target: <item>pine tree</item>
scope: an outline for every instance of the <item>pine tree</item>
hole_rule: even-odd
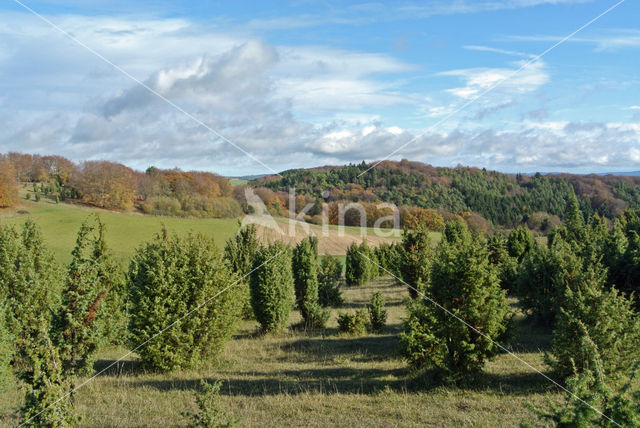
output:
[[[99,344],[104,341],[104,332],[99,321],[105,326],[103,309],[106,297],[111,291],[116,292],[120,282],[114,262],[110,259],[104,238],[104,227],[99,218],[95,216],[96,225],[90,225],[91,217],[83,222],[78,233],[75,247],[72,252],[72,260],[69,266],[66,282],[62,294],[62,304],[54,320],[55,342],[58,348],[65,373],[71,376],[90,373]],[[106,314],[112,316],[117,316],[117,314]]]
[[[506,301],[505,292],[500,286],[497,268],[490,264],[485,242],[479,236],[472,236],[463,222],[449,222],[445,228],[445,239],[438,245],[433,261],[430,277],[431,283],[427,294],[432,301],[416,301],[409,306],[409,317],[405,322],[401,340],[404,356],[415,366],[435,366],[450,380],[457,381],[467,374],[480,371],[486,360],[499,352],[496,343],[506,339],[510,324],[509,307]],[[449,312],[464,320],[466,324],[452,317]],[[434,306],[433,302],[437,302],[441,307]]]
[[[412,299],[418,298],[421,293],[425,293],[429,285],[429,272],[433,254],[427,226],[419,222],[413,230],[405,229],[403,235],[401,247],[402,249],[400,259],[400,272],[402,280],[408,285],[409,293]]]
[[[585,263],[579,257],[574,254],[570,246],[559,237],[556,237],[550,249],[538,246],[524,258],[519,270],[517,281],[517,293],[523,308],[531,313],[539,323],[549,327],[553,326],[560,309],[566,287],[570,287],[575,290]]]
[[[5,303],[0,301],[0,393],[4,392],[11,383],[13,376],[10,364],[14,351],[13,341],[7,325],[7,312]]]
[[[519,262],[536,246],[536,243],[532,233],[526,226],[519,226],[512,230],[507,239],[507,249],[510,256],[514,258]]]
[[[255,316],[264,332],[272,332],[282,330],[287,324],[295,299],[291,259],[292,261],[291,248],[280,242],[276,242],[258,251],[254,260],[250,281],[251,301]]]
[[[489,254],[489,259],[490,263],[498,268],[499,272],[499,278],[503,289],[504,289],[509,293],[515,293],[516,289],[516,285],[519,263],[517,258],[510,255],[508,249],[508,240],[503,234],[497,234],[488,238],[487,247]]]
[[[62,363],[57,351],[52,342],[47,331],[48,321],[41,318],[33,328],[35,334],[30,337],[30,342],[24,350],[26,354],[25,365],[19,376],[25,385],[25,400],[20,413],[23,426],[36,427],[73,427],[78,419],[74,414],[71,396],[72,391],[70,381],[64,374]]]
[[[557,427],[600,427],[604,428],[621,427],[635,427],[640,426],[640,390],[638,386],[637,378],[640,367],[640,360],[636,362],[622,381],[610,383],[604,371],[598,347],[591,339],[587,328],[583,324],[578,323],[581,332],[576,343],[579,348],[578,354],[584,357],[582,370],[574,370],[574,374],[567,380],[567,390],[566,401],[564,406],[553,405],[550,411],[536,410],[540,419],[553,422]]]
[[[343,300],[340,289],[340,285],[342,277],[343,265],[337,257],[331,256],[324,256],[319,264],[318,271],[318,279],[319,285],[318,296],[318,300],[321,306],[326,307],[330,306],[334,307],[339,306],[343,303]]]
[[[168,371],[180,368],[197,366],[203,358],[217,355],[230,338],[240,315],[241,305],[237,278],[229,269],[212,239],[203,235],[170,236],[165,232],[136,250],[129,269],[130,310],[130,330],[134,343],[148,342],[137,350],[144,364],[155,369]]]
[[[369,329],[373,332],[377,333],[383,330],[386,323],[387,317],[387,312],[385,308],[386,302],[383,293],[377,292],[373,294],[369,303],[367,306],[367,310],[369,317]]]
[[[608,268],[608,283],[615,285],[617,287],[624,287],[626,278],[625,275],[625,253],[628,246],[628,241],[625,235],[622,224],[619,219],[615,219],[612,230],[608,235],[604,243],[602,259],[604,266]]]
[[[605,289],[606,272],[597,265],[582,273],[577,283],[565,288],[565,293],[553,336],[551,355],[546,359],[560,377],[565,378],[587,369],[590,355],[585,353],[582,344],[588,329],[589,339],[599,350],[601,364],[604,375],[612,379],[618,379],[622,376],[627,375],[634,362],[640,360],[640,350],[637,345],[640,341],[640,320],[632,308],[632,302],[619,293],[615,288]]]
[[[34,222],[27,221],[19,234],[14,228],[0,226],[0,299],[4,300],[7,307],[7,325],[11,334],[14,338],[17,353],[16,358],[20,361],[33,335],[38,333],[34,329],[35,321],[42,318],[49,324],[51,320],[51,314],[56,312],[60,303],[59,296],[62,283],[62,272],[51,253],[44,247],[40,233]]]
[[[300,310],[306,326],[310,328],[323,328],[329,316],[329,312],[322,309],[318,302],[318,294],[317,259],[317,248],[310,239],[303,239],[293,250],[292,265],[292,269],[294,280],[294,286],[297,306]]]
[[[240,287],[243,304],[243,314],[245,318],[249,318],[253,316],[250,299],[249,282],[249,277],[253,264],[253,259],[257,251],[260,249],[261,245],[257,237],[257,230],[255,226],[251,224],[238,230],[237,234],[232,238],[227,241],[224,252],[224,257],[233,272],[237,274],[240,280],[239,289]]]
[[[366,257],[366,254],[361,251],[362,247],[354,242],[347,249],[345,265],[345,278],[347,286],[360,286],[366,283],[369,274],[368,267],[369,262]]]

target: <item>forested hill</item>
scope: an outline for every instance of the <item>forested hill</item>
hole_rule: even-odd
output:
[[[511,226],[523,222],[534,213],[542,212],[564,217],[568,199],[575,191],[585,214],[596,213],[611,218],[620,215],[625,208],[640,208],[640,177],[590,174],[591,175],[557,174],[514,175],[468,167],[444,168],[404,160],[400,162],[385,161],[362,175],[372,164],[366,164],[289,170],[282,173],[282,177],[270,176],[254,180],[251,184],[257,187],[266,187],[276,191],[286,191],[293,186],[298,193],[319,198],[324,190],[330,191],[330,200],[371,201],[383,201],[401,205],[440,209],[455,213],[466,211],[476,212],[497,225]]]

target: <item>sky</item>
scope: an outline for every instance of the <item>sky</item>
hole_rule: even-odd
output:
[[[619,1],[551,0],[486,0],[367,2],[298,0],[290,1],[145,1],[3,0],[0,4],[0,153],[12,151],[62,155],[74,160],[113,160],[144,171],[148,166],[206,170],[229,176],[272,173],[286,169],[406,158],[440,166],[468,165],[509,172],[611,172],[640,170],[640,1],[626,0],[594,21]]]

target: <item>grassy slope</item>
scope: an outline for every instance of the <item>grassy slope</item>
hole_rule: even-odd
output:
[[[136,213],[120,213],[79,205],[63,203],[56,204],[53,200],[44,198],[39,202],[24,200],[26,192],[23,188],[20,205],[13,209],[0,210],[0,224],[21,224],[29,218],[33,219],[40,227],[44,236],[46,245],[54,252],[59,261],[66,263],[70,260],[70,254],[75,242],[77,232],[82,222],[93,213],[98,213],[107,227],[107,243],[121,262],[125,264],[140,244],[153,238],[160,231],[163,223],[171,233],[185,234],[190,232],[201,233],[212,236],[221,248],[229,237],[234,235],[238,228],[238,219],[199,219],[147,216]],[[329,236],[323,238],[321,226],[309,225],[311,231],[320,237],[320,254],[344,255],[349,244],[354,241],[359,243],[362,239],[359,227],[345,227],[344,236],[340,236],[337,226],[329,226]],[[259,228],[259,233],[264,241],[284,240],[293,244],[306,236],[305,228],[299,226],[295,228],[295,238]],[[379,238],[374,235],[372,229],[367,229],[367,241],[374,246],[399,239],[399,234],[392,238]],[[277,222],[282,231],[287,234],[289,230],[288,219],[278,218]],[[440,234],[434,231],[432,239],[436,242],[440,239]],[[24,210],[29,214],[18,214]]]
[[[249,321],[243,322],[236,336],[228,345],[221,359],[204,368],[167,374],[144,373],[136,364],[135,358],[131,356],[108,373],[93,380],[77,393],[78,410],[84,417],[82,426],[185,426],[185,421],[180,415],[183,410],[195,410],[193,394],[202,378],[223,380],[222,407],[239,419],[240,426],[502,426],[517,426],[523,418],[535,419],[527,403],[546,408],[549,399],[556,401],[562,397],[546,380],[507,354],[500,355],[488,364],[481,376],[466,387],[440,386],[429,380],[428,374],[412,373],[398,354],[397,334],[405,311],[403,301],[407,290],[385,278],[361,288],[345,290],[347,311],[365,305],[373,291],[382,291],[387,297],[389,313],[388,326],[382,334],[353,338],[339,335],[336,330],[336,310],[332,315],[329,328],[324,335],[291,329],[279,335],[256,336],[257,324]],[[520,321],[518,335],[513,347],[519,357],[545,372],[541,350],[547,346],[548,338]],[[102,352],[97,368],[103,367],[125,353],[126,349],[110,349]],[[2,399],[5,411],[16,409],[21,398],[14,389]],[[295,311],[291,318],[291,326],[301,320]],[[0,424],[13,424],[15,419],[7,416]]]
[[[162,223],[171,233],[185,234],[189,232],[199,232],[212,236],[218,245],[222,246],[227,239],[235,234],[238,226],[237,219],[190,219],[146,216],[129,213],[120,213],[64,203],[56,204],[52,201],[44,198],[40,202],[22,201],[21,206],[14,210],[4,211],[0,214],[0,220],[2,224],[21,224],[28,218],[33,219],[40,227],[48,247],[53,250],[59,261],[66,262],[70,261],[70,253],[74,245],[77,232],[82,222],[91,214],[97,212],[107,227],[106,236],[108,245],[122,262],[126,262],[141,243],[152,239],[155,234],[161,231]],[[17,210],[26,210],[29,214],[18,214]]]

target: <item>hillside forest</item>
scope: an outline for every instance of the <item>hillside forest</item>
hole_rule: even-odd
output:
[[[567,214],[567,202],[575,193],[580,208],[587,217],[595,214],[612,221],[626,210],[640,208],[640,177],[619,175],[531,174],[508,174],[470,167],[443,168],[405,160],[399,162],[385,161],[370,169],[373,164],[362,163],[357,165],[287,170],[280,174],[253,179],[246,184],[233,186],[227,178],[208,172],[149,167],[144,173],[121,164],[107,161],[88,161],[75,163],[61,156],[42,156],[35,154],[8,153],[0,156],[0,207],[10,207],[18,203],[18,185],[30,183],[38,196],[114,210],[137,211],[145,214],[187,217],[235,218],[251,210],[246,201],[246,188],[251,188],[262,200],[271,214],[285,216],[299,214],[309,203],[313,206],[302,213],[302,219],[319,225],[322,221],[322,207],[326,204],[329,224],[339,223],[339,205],[357,201],[365,208],[368,226],[391,213],[390,208],[380,207],[381,202],[398,206],[402,226],[409,226],[418,221],[429,225],[432,230],[441,230],[447,220],[463,219],[471,229],[485,232],[496,229],[508,229],[525,224],[533,231],[545,233],[561,223]],[[361,214],[351,209],[344,214],[345,226],[360,226]],[[295,190],[295,207],[290,205],[290,188]],[[392,227],[392,222],[385,221],[382,227]]]

